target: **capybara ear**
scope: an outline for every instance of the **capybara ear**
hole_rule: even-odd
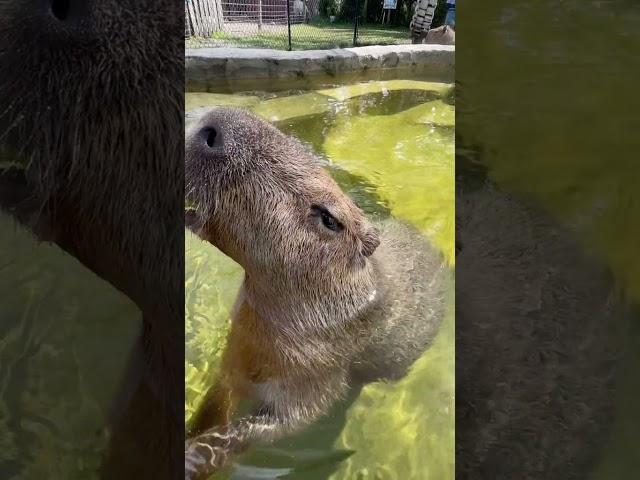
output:
[[[362,228],[361,233],[359,236],[362,246],[361,252],[363,256],[368,257],[373,254],[376,249],[380,243],[380,239],[378,230],[374,227],[368,224],[364,224]]]

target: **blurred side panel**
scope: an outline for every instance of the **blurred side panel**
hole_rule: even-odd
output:
[[[640,318],[637,308],[640,297],[640,259],[636,252],[640,230],[639,173],[636,162],[640,147],[637,84],[640,73],[640,8],[635,1],[603,1],[530,2],[518,0],[511,2],[462,2],[458,7],[457,31],[456,202],[456,476],[460,479],[605,479],[635,477],[639,466],[634,449],[640,418],[637,408],[640,391]]]

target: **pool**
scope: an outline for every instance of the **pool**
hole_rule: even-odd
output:
[[[328,85],[314,89],[272,93],[248,92],[234,94],[186,93],[187,126],[210,107],[223,105],[247,108],[270,121],[284,132],[298,138],[327,161],[329,171],[345,191],[372,217],[392,216],[415,225],[444,254],[452,269],[454,265],[454,132],[455,124],[453,84],[411,80],[393,80],[368,82],[345,86]],[[335,408],[329,416],[297,435],[268,446],[255,447],[238,459],[231,474],[234,479],[264,478],[349,479],[397,478],[450,479],[454,478],[454,436],[455,408],[453,288],[451,284],[447,315],[435,342],[416,363],[408,376],[395,383],[377,383],[369,385]],[[242,279],[242,269],[213,247],[186,233],[185,289],[186,346],[185,419],[187,423],[210,382],[222,349],[231,306]]]

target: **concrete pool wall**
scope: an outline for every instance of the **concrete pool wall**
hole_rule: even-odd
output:
[[[321,84],[353,82],[371,80],[386,80],[399,78],[449,82],[454,82],[455,66],[455,47],[446,45],[391,45],[325,50],[288,51],[264,49],[222,48],[189,49],[185,50],[185,76],[186,90],[194,92],[229,92],[255,89],[266,90],[277,90],[297,88],[307,88]]]

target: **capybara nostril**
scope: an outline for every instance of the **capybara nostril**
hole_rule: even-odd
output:
[[[196,142],[203,146],[206,149],[214,150],[219,153],[223,145],[223,132],[220,126],[217,122],[205,122],[203,126],[198,129],[195,138]]]
[[[218,136],[216,129],[212,127],[208,127],[204,129],[203,130],[203,136],[205,139],[206,143],[209,148],[213,148],[216,144],[216,140]]]
[[[67,20],[69,16],[71,6],[70,4],[70,0],[52,0],[51,5],[51,11],[54,17],[63,22]]]
[[[49,0],[49,8],[51,16],[56,20],[64,24],[77,26],[83,24],[91,14],[92,6],[93,2],[90,0]]]

